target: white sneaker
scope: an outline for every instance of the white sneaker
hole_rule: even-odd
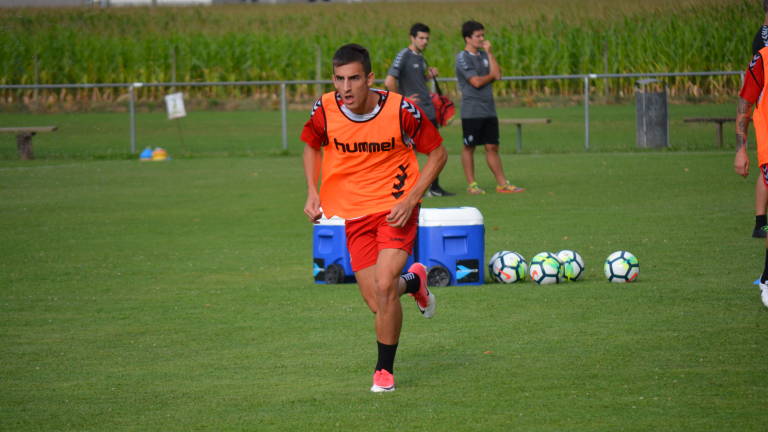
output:
[[[759,284],[761,291],[761,299],[763,304],[767,307],[768,307],[768,284],[761,283]]]

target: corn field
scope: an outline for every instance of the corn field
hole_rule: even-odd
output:
[[[467,18],[483,22],[504,75],[532,75],[743,70],[751,57],[751,40],[764,19],[761,2],[754,0],[649,0],[642,2],[623,0],[521,0],[509,1],[443,2],[323,3],[275,5],[248,5],[178,8],[0,9],[0,84],[175,82],[328,79],[331,73],[330,58],[337,47],[350,41],[369,47],[376,77],[383,78],[395,54],[408,44],[409,25],[419,20],[431,26],[431,43],[426,53],[428,61],[446,77],[454,76],[454,57],[464,47],[459,27]],[[529,97],[533,95],[577,96],[583,91],[578,79],[498,82],[494,87],[500,97]],[[732,95],[739,91],[740,77],[669,78],[668,83],[671,96]],[[86,102],[119,101],[125,89],[86,89],[78,90],[47,90],[33,95],[51,104],[65,100]],[[246,99],[274,98],[274,87],[191,87],[185,91],[198,98]],[[633,80],[594,81],[601,94],[620,96],[632,93]],[[25,103],[32,98],[33,90],[5,90],[0,93],[2,105]],[[290,86],[290,96],[297,101],[314,96],[315,86]],[[151,87],[139,91],[140,100],[158,101],[167,89]]]

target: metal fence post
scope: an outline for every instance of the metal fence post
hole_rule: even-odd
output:
[[[286,89],[286,84],[282,82],[280,86],[281,90],[281,112],[282,134],[282,144],[283,150],[288,150],[287,133],[287,112]]]
[[[584,76],[584,105],[585,127],[585,150],[590,150],[590,131],[589,108],[590,86],[589,81],[591,76],[597,76],[593,74]]]
[[[135,154],[136,150],[135,111],[135,96],[134,87],[136,87],[138,83],[134,83],[129,86],[129,102],[130,124],[130,150],[131,154]]]

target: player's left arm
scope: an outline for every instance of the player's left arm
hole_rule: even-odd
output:
[[[413,106],[419,114],[415,117],[409,110],[404,110],[403,127],[405,136],[413,137],[414,149],[427,155],[427,160],[422,169],[418,180],[401,202],[394,206],[387,217],[387,222],[393,227],[403,227],[407,222],[414,208],[420,201],[425,192],[442,170],[447,160],[447,151],[442,145],[442,138],[434,125],[429,122],[420,108]]]

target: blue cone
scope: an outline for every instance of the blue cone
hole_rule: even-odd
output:
[[[139,157],[141,161],[142,160],[152,160],[152,154],[153,152],[151,148],[147,147],[146,149],[141,152]]]

